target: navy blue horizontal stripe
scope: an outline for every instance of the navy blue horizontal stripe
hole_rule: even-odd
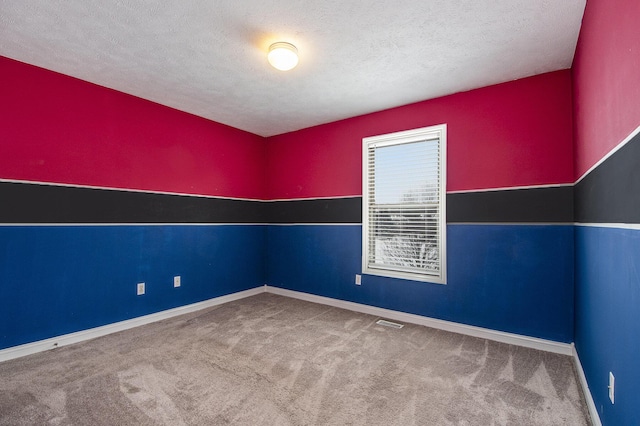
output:
[[[362,285],[355,285],[355,275],[362,273],[362,227],[357,225],[349,226],[267,226],[267,283],[276,287],[461,323],[561,342],[571,342],[573,338],[573,225],[550,226],[546,225],[460,225],[447,227],[447,285],[435,285],[424,282],[368,275],[362,275]],[[544,316],[539,313],[544,306]]]
[[[266,233],[262,226],[157,226],[135,225],[111,227],[85,225],[76,227],[58,226],[0,226],[0,267],[3,273],[0,288],[0,349],[71,333],[138,317],[257,287],[265,283],[263,260]],[[146,283],[146,295],[136,295],[136,284]],[[181,276],[182,285],[175,289],[173,285],[173,276]]]

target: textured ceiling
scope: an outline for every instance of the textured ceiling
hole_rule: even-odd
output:
[[[57,71],[265,136],[269,136],[374,111],[532,75],[571,67],[586,0],[399,0],[394,2],[346,0],[186,0],[180,1],[138,0],[0,0],[0,55]],[[269,67],[266,58],[268,46],[275,41],[289,41],[298,47],[301,62],[293,71],[281,72]]]

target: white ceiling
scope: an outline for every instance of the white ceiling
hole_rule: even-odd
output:
[[[571,67],[586,0],[399,0],[393,1],[329,0],[0,0],[0,55],[43,67],[179,109],[264,136],[269,136],[353,116],[537,74]],[[271,68],[266,61],[267,46],[276,41],[289,41],[298,47],[301,61],[296,69],[285,73]]]

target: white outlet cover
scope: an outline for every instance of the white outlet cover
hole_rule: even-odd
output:
[[[609,387],[608,385],[609,391],[609,398],[612,404],[614,404],[615,384],[615,378],[612,372],[610,372],[609,375]]]
[[[176,287],[176,288],[181,286],[181,277],[179,276],[174,276],[174,287]]]
[[[144,282],[142,283],[138,283],[137,286],[137,295],[141,295],[145,294],[145,284]]]
[[[357,285],[361,285],[361,275],[357,274],[355,276],[355,284]]]

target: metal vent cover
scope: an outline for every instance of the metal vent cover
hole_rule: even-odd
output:
[[[405,325],[401,324],[382,319],[380,319],[376,321],[376,324],[392,328],[399,329],[403,328],[404,326]]]

